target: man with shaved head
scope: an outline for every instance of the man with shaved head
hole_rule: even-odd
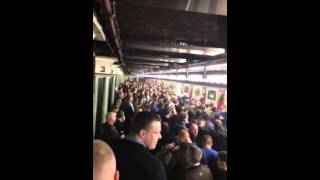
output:
[[[183,130],[180,130],[178,136],[180,144],[181,143],[192,143],[189,132],[185,129],[181,129]]]
[[[212,149],[213,144],[213,140],[211,136],[209,135],[205,135],[202,140],[203,149],[203,153],[204,159],[206,159],[207,164],[213,174],[215,167],[216,169],[216,163],[218,156],[218,151],[217,151],[214,149]]]
[[[107,144],[100,140],[94,140],[93,143],[93,180],[118,180],[119,178],[119,173],[116,169],[116,160],[113,152],[111,148]]]
[[[171,180],[180,180],[184,179],[184,171],[186,167],[186,151],[188,148],[188,146],[192,145],[192,141],[191,141],[189,132],[185,129],[183,129],[179,131],[178,135],[179,141],[179,145],[174,148],[172,153],[172,157],[167,167],[168,173],[168,179]]]
[[[201,142],[202,137],[198,135],[199,131],[199,128],[197,124],[193,123],[191,123],[189,130],[191,139],[193,144],[197,145],[198,147],[202,147]]]
[[[106,116],[105,122],[102,127],[103,129],[103,131],[102,140],[109,144],[116,140],[120,138],[120,137],[119,133],[114,125],[116,121],[116,114],[118,113],[113,112],[109,112]]]

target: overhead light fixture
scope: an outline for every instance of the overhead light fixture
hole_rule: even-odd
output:
[[[127,47],[131,48],[148,50],[155,51],[161,51],[177,53],[182,53],[199,55],[216,56],[216,55],[225,53],[225,49],[223,48],[206,47],[200,46],[187,46],[183,47],[169,44],[168,46],[163,45],[161,46],[144,42],[128,42],[127,45]]]
[[[184,58],[173,58],[167,57],[169,58],[165,57],[158,57],[142,56],[127,56],[127,58],[134,59],[148,60],[153,61],[167,62],[176,63],[186,63],[186,59]]]

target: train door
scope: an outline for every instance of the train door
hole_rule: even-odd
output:
[[[180,95],[183,96],[184,92],[184,84],[180,84]]]
[[[190,85],[189,96],[190,97],[192,97],[193,99],[194,94],[193,90],[194,92],[194,86]]]
[[[115,82],[116,80],[116,76],[111,76],[113,77],[110,77],[109,83],[109,87],[107,92],[107,94],[108,92],[107,97],[111,97],[109,98],[108,99],[108,111],[111,111],[112,106],[114,102],[115,94],[115,90],[116,86]]]
[[[97,102],[96,117],[95,132],[95,136],[96,138],[100,138],[101,137],[102,129],[101,131],[103,121],[107,113],[108,105],[108,97],[109,85],[109,81],[110,77],[101,77],[97,79],[98,84],[96,85],[97,89]]]
[[[199,86],[194,86],[194,96],[196,100],[200,100],[201,96],[201,90]]]
[[[206,99],[207,95],[207,88],[206,87],[202,87],[202,89],[201,94],[203,98],[202,103],[204,104],[208,103],[206,101],[207,97]]]
[[[219,92],[219,96],[217,104],[217,109],[220,110],[221,110],[222,106],[226,105],[225,104],[225,90],[224,89],[220,89]]]
[[[188,97],[190,97],[190,86],[186,84],[184,84],[184,93],[183,94]]]

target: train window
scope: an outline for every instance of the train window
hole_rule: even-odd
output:
[[[184,88],[184,92],[187,93],[189,92],[189,86],[185,86]]]
[[[217,99],[216,98],[216,91],[210,90],[208,92],[208,99],[213,100]]]
[[[200,88],[197,88],[195,91],[195,95],[198,96],[200,96]]]

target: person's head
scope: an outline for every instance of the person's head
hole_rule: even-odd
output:
[[[127,101],[133,102],[133,94],[132,93],[128,93],[127,97]]]
[[[181,108],[183,107],[179,105],[177,106],[176,107],[176,111],[179,115],[181,113],[183,108]]]
[[[154,113],[150,112],[139,112],[135,117],[132,123],[130,131],[130,134],[135,136],[143,141],[147,148],[151,150],[155,148],[159,139],[161,139],[161,117],[158,115]]]
[[[212,107],[212,111],[215,112],[217,111],[217,108],[216,107]]]
[[[196,100],[195,106],[196,105],[198,108],[201,104],[200,101]]]
[[[112,150],[107,144],[100,140],[93,140],[93,180],[118,180],[119,178],[119,173],[116,169],[116,160],[114,154]]]
[[[169,106],[167,108],[166,106],[165,113],[167,116],[168,114],[173,112],[173,108]]]
[[[191,105],[195,105],[195,100],[193,98],[191,101]]]
[[[209,135],[204,135],[204,137],[202,139],[202,146],[205,148],[209,148],[210,150],[213,145],[213,140],[211,136]]]
[[[157,103],[154,101],[151,102],[151,107],[153,108],[157,107]]]
[[[151,112],[151,106],[149,104],[145,104],[143,107],[143,111],[146,111]]]
[[[186,153],[186,157],[187,167],[190,166],[194,165],[200,162],[200,161],[202,157],[202,150],[196,146],[195,145],[191,145],[187,147]]]
[[[218,120],[215,120],[214,124],[217,129],[219,129],[223,128],[223,124],[221,120],[217,119]]]
[[[204,115],[203,114],[201,118],[205,120],[206,121],[208,121],[210,118],[208,114],[206,112]]]
[[[218,168],[222,170],[227,171],[227,151],[221,151],[218,153],[217,166]]]
[[[201,129],[205,128],[205,121],[202,117],[200,120],[199,118],[199,128]]]
[[[113,112],[108,112],[107,116],[106,114],[106,119],[105,119],[108,124],[113,125],[115,123],[116,119],[116,117],[117,113]]]
[[[166,98],[169,103],[171,100],[171,96],[169,95],[168,94]]]
[[[222,113],[223,112],[227,112],[227,106],[226,105],[222,105],[221,108]]]
[[[192,143],[192,141],[191,141],[189,132],[185,129],[183,129],[179,131],[178,137],[180,142],[183,143]]]
[[[143,112],[143,108],[142,107],[138,107],[137,110],[137,112]]]
[[[112,110],[110,110],[116,112],[119,111],[119,107],[120,108],[123,101],[122,99],[117,99],[112,106]]]
[[[124,93],[121,91],[119,91],[118,94],[118,99],[123,99],[124,97]]]
[[[196,118],[200,118],[201,116],[201,111],[199,110],[198,109],[195,113]]]
[[[162,122],[161,125],[161,136],[164,137],[168,135],[169,135],[170,131],[170,127],[168,122]]]
[[[143,106],[145,100],[143,99],[145,98],[141,98],[140,100],[139,98],[139,105],[142,106]]]
[[[140,95],[140,96],[144,96],[145,94],[144,90],[141,90]]]
[[[205,112],[206,110],[206,105],[204,103],[203,106],[202,104],[200,108],[202,112]]]
[[[198,134],[198,125],[194,123],[192,123],[190,127],[190,133],[194,136],[192,137],[196,137]]]
[[[119,110],[117,113],[116,118],[120,120],[120,122],[124,122],[125,120],[125,115],[123,110]]]
[[[195,119],[196,118],[194,110],[192,110],[192,109],[188,111],[188,117],[190,120],[190,121]]]
[[[187,121],[188,119],[188,114],[184,112],[181,112],[179,115],[179,121]]]

